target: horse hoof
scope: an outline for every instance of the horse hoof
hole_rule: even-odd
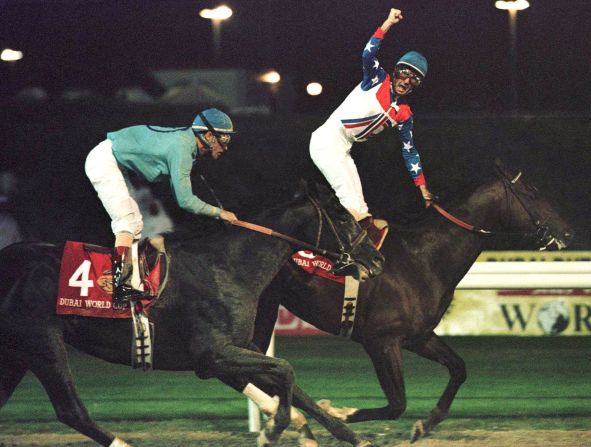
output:
[[[299,434],[299,447],[318,447],[318,444],[316,440],[307,423],[304,423],[298,430]]]
[[[344,422],[348,422],[348,418],[359,410],[357,408],[345,407],[340,408],[332,406],[331,401],[327,399],[322,399],[317,402],[317,405],[328,414],[333,417],[339,419]]]
[[[418,420],[413,426],[411,433],[410,442],[410,443],[414,443],[415,442],[423,436],[425,435],[425,429],[424,424],[422,420]]]
[[[257,439],[257,447],[270,447],[273,445],[266,435],[265,430],[261,430],[261,431]]]
[[[115,437],[109,447],[130,447],[132,446],[128,444],[119,438]]]
[[[309,439],[305,438],[307,439],[300,439],[299,442],[299,446],[302,447],[318,447],[318,444],[316,440]]]

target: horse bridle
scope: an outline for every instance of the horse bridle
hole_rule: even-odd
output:
[[[527,207],[518,193],[514,190],[513,185],[520,180],[522,174],[520,171],[513,179],[509,179],[501,172],[497,172],[502,179],[506,197],[507,197],[506,204],[508,210],[511,197],[515,198],[530,218],[533,224],[536,228],[536,232],[508,232],[487,230],[482,228],[478,228],[457,218],[446,211],[439,205],[435,203],[431,204],[441,215],[455,224],[469,231],[483,235],[516,235],[524,237],[533,237],[536,243],[541,246],[540,250],[544,250],[556,240],[549,234],[550,230],[549,226],[541,221],[538,215]],[[504,214],[509,215],[508,211]]]
[[[542,221],[538,214],[528,208],[518,193],[514,190],[513,185],[517,183],[521,177],[522,173],[520,171],[514,178],[510,180],[502,173],[500,173],[507,197],[507,209],[509,206],[509,197],[516,199],[531,220],[536,229],[536,232],[526,232],[518,233],[525,237],[533,237],[536,243],[542,247],[541,249],[544,250],[555,241],[555,238],[550,235],[550,227],[546,223]],[[511,196],[506,192],[508,191],[512,192]]]

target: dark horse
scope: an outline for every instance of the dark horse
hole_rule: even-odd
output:
[[[373,364],[388,404],[384,408],[359,409],[340,416],[348,422],[398,418],[405,411],[406,402],[402,362],[402,348],[447,367],[451,379],[426,423],[418,421],[413,430],[412,440],[431,430],[444,419],[459,388],[466,378],[465,362],[433,332],[452,301],[454,290],[483,249],[487,238],[481,233],[462,228],[431,210],[429,217],[411,229],[397,229],[385,242],[381,250],[387,261],[382,275],[361,285],[352,339],[363,345]],[[539,194],[536,188],[526,183],[521,174],[509,172],[497,159],[494,178],[481,184],[464,202],[450,209],[451,214],[473,225],[500,233],[523,237],[533,235],[539,246],[564,248],[572,236],[566,223]],[[254,342],[263,350],[267,347],[280,304],[304,320],[329,333],[339,334],[343,301],[342,285],[303,272],[291,263],[287,263],[263,294],[259,304]]]
[[[232,228],[209,237],[169,242],[165,245],[171,261],[167,285],[158,301],[150,310],[150,318],[157,329],[157,342],[154,347],[155,368],[165,370],[193,370],[201,378],[216,377],[230,385],[246,380],[279,396],[279,408],[273,425],[261,432],[259,445],[272,445],[289,423],[293,392],[293,403],[311,414],[338,438],[359,446],[371,445],[359,438],[341,421],[325,413],[294,384],[293,369],[286,360],[271,358],[255,351],[251,342],[259,296],[294,250],[287,241],[239,228]],[[0,252],[0,407],[5,404],[28,369],[38,378],[49,396],[59,420],[104,446],[128,446],[125,442],[99,427],[91,419],[76,390],[68,362],[66,344],[109,362],[130,364],[130,320],[106,319],[55,315],[55,304],[62,247],[40,243],[23,243],[10,246]],[[328,189],[321,188],[313,193],[301,193],[286,205],[278,206],[258,216],[255,221],[297,238],[315,240],[322,217],[330,222],[334,234],[321,237],[322,241],[349,253],[353,260],[362,264],[371,276],[380,272],[383,259],[359,226]]]

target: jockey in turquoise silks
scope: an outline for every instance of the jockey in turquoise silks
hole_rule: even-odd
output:
[[[231,119],[222,111],[212,108],[203,111],[195,117],[192,126],[175,128],[146,125],[134,126],[108,133],[107,138],[93,149],[86,158],[85,171],[111,219],[111,225],[115,238],[112,272],[113,278],[113,301],[118,302],[141,297],[143,292],[134,289],[125,283],[131,276],[131,247],[134,240],[141,237],[143,222],[137,203],[130,195],[124,176],[124,171],[134,172],[150,183],[165,179],[169,180],[174,196],[180,207],[192,213],[222,219],[231,222],[237,220],[235,214],[204,202],[193,194],[190,174],[194,163],[200,157],[209,156],[216,160],[226,151],[234,130]]]

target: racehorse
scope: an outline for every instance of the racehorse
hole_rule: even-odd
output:
[[[495,163],[495,177],[484,182],[462,203],[445,212],[456,224],[434,212],[428,213],[427,219],[411,228],[399,229],[385,241],[382,251],[387,261],[381,276],[360,285],[352,340],[363,345],[373,364],[388,405],[380,408],[342,410],[330,407],[324,407],[347,422],[396,419],[402,415],[406,407],[402,360],[402,348],[445,366],[449,370],[450,379],[440,399],[426,422],[417,421],[411,434],[413,441],[430,431],[445,418],[459,388],[466,378],[465,362],[433,332],[452,301],[454,290],[484,248],[487,239],[496,234],[526,237],[533,236],[539,247],[563,249],[573,236],[567,224],[540,194],[517,173],[510,172],[499,159]],[[324,331],[337,335],[341,329],[341,314],[343,310],[343,288],[341,284],[311,275],[289,262],[263,293],[259,303],[254,342],[263,350],[267,348],[280,304],[299,317]]]
[[[289,423],[293,391],[293,403],[311,414],[338,438],[357,446],[369,446],[369,442],[361,439],[341,421],[324,413],[294,382],[293,370],[287,361],[268,357],[256,351],[251,343],[258,298],[294,250],[290,242],[240,228],[233,228],[207,237],[179,240],[169,236],[166,249],[170,262],[167,284],[158,300],[150,309],[150,318],[159,334],[154,349],[154,368],[164,370],[192,370],[201,378],[216,377],[229,385],[245,380],[264,390],[270,387],[279,398],[279,408],[272,424],[262,431],[258,439],[259,445],[273,445]],[[28,369],[39,379],[50,399],[59,420],[103,446],[120,447],[129,445],[98,426],[90,417],[76,390],[67,357],[66,344],[109,362],[128,364],[131,357],[130,320],[91,318],[69,315],[56,315],[55,308],[62,247],[45,243],[22,243],[6,247],[0,254],[0,408],[5,404]],[[380,273],[383,259],[361,228],[326,187],[312,192],[301,193],[288,203],[263,212],[254,220],[260,225],[266,224],[295,238],[312,238],[338,248],[346,259],[349,255],[371,276]],[[332,230],[318,236],[318,227],[324,220]]]

